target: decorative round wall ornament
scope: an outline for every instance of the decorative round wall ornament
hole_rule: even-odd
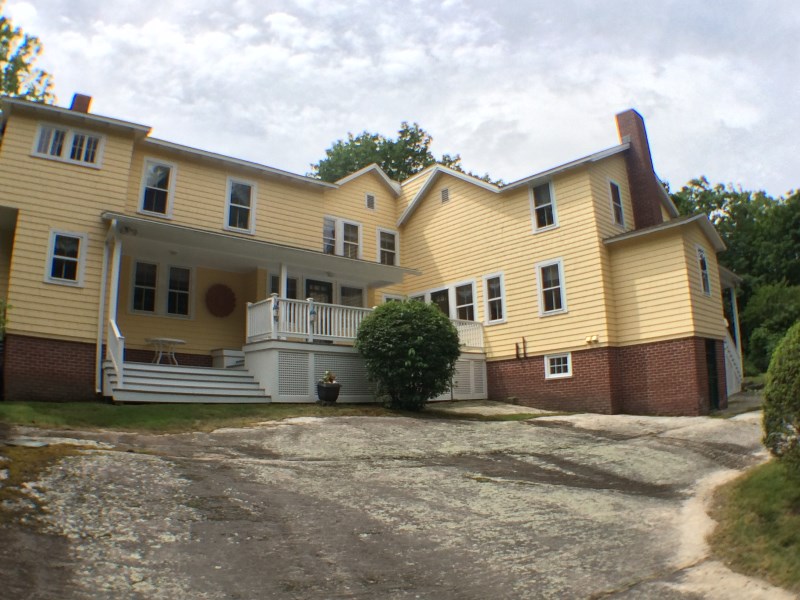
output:
[[[231,288],[224,284],[214,284],[208,288],[205,297],[206,306],[211,314],[216,317],[223,318],[228,316],[234,311],[236,304],[236,298],[235,294]]]

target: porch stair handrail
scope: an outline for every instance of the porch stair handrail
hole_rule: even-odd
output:
[[[729,332],[726,332],[726,337],[723,344],[725,359],[727,382],[729,388],[728,393],[734,393],[741,390],[741,384],[743,380],[743,371],[741,361],[736,343],[733,339]]]
[[[113,319],[109,319],[107,333],[107,353],[115,372],[116,378],[116,387],[120,389],[124,388],[124,382],[123,378],[124,368],[124,354],[125,338],[122,336],[116,323]]]

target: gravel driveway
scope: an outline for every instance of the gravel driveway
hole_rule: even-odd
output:
[[[758,412],[730,419],[576,415],[511,422],[355,417],[294,419],[246,429],[223,429],[209,434],[151,435],[96,433],[71,436],[101,441],[101,447],[62,461],[34,485],[48,506],[41,528],[0,527],[0,598],[59,599],[227,599],[408,598],[437,599],[570,598],[791,598],[786,593],[732,573],[708,557],[704,538],[713,525],[703,509],[712,487],[763,459]]]

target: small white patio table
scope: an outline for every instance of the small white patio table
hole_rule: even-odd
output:
[[[176,346],[185,345],[186,341],[181,339],[156,337],[158,338],[148,338],[144,341],[155,347],[155,355],[152,362],[155,364],[161,364],[162,358],[166,358],[167,364],[178,365],[178,362],[175,355]]]

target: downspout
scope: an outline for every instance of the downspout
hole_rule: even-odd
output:
[[[108,277],[109,249],[109,244],[114,234],[117,222],[114,218],[110,224],[104,243],[104,249],[102,262],[101,281],[101,290],[98,313],[98,319],[96,349],[95,384],[95,392],[99,394],[102,393],[102,374],[103,352],[103,344],[105,337],[105,318]]]

